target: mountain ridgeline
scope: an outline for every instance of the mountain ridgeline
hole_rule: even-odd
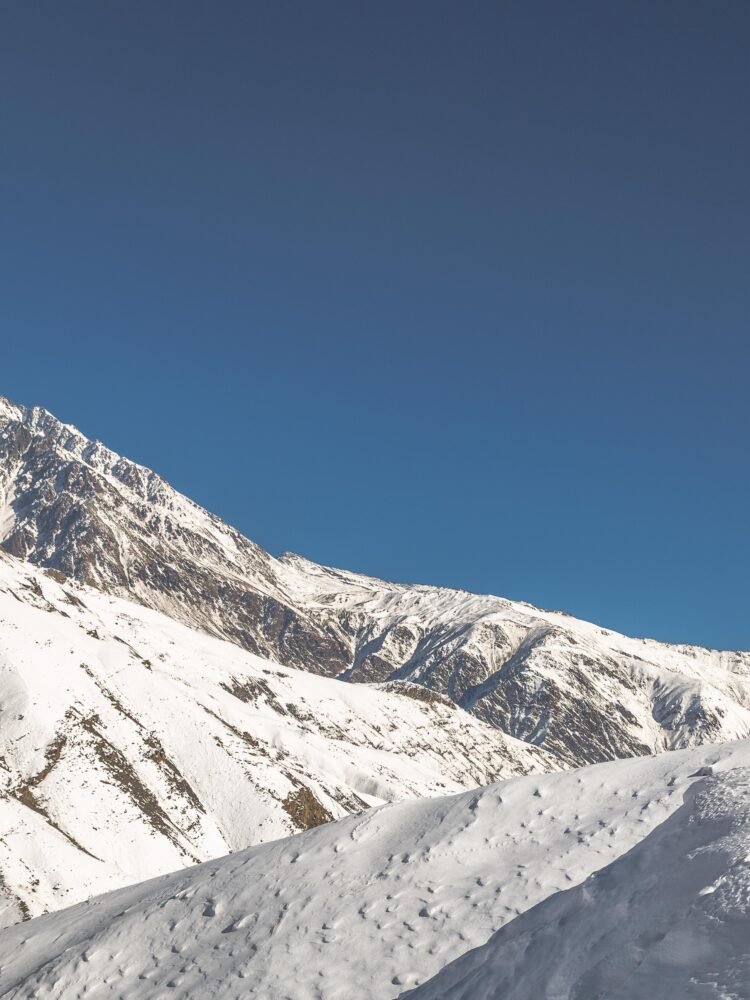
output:
[[[353,683],[364,683],[458,706],[505,733],[548,751],[568,766],[750,736],[750,655],[629,638],[560,613],[543,611],[521,602],[434,587],[396,584],[322,566],[288,553],[278,559],[176,491],[157,474],[118,455],[40,408],[27,409],[0,398],[0,545],[11,555],[117,598],[126,598],[274,662]]]

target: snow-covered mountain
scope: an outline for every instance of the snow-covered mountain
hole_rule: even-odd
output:
[[[750,655],[634,639],[527,604],[428,586],[400,585],[321,566],[289,553],[277,559],[143,469],[39,409],[28,410],[0,398],[0,928],[0,997],[259,998],[521,1000],[529,998],[750,997],[746,940],[750,929],[750,718]],[[632,756],[565,773],[562,766]],[[69,910],[37,916],[101,893]]]
[[[278,665],[178,623],[160,613],[83,586],[54,571],[41,571],[0,551],[0,927],[101,892],[307,828],[391,800],[443,794],[508,776],[557,766],[545,751],[508,737],[438,696],[424,700],[425,689],[402,684],[392,691],[347,684]]]
[[[550,750],[566,763],[579,764],[750,735],[750,655],[631,639],[558,613],[545,612],[523,603],[434,587],[398,585],[317,565],[294,555],[274,557],[172,489],[160,476],[119,456],[40,409],[27,410],[0,398],[0,543],[8,552],[112,595],[125,597],[282,664],[350,681],[386,684],[410,682],[451,700],[502,731]]]
[[[747,942],[750,938],[750,743],[737,743],[601,764],[566,773],[518,778],[451,797],[390,805],[111,894],[0,933],[0,996],[9,1000],[49,997],[126,997],[130,1000],[217,998],[224,1000],[389,1000],[416,987],[419,1000],[537,1000],[720,998],[750,997]]]

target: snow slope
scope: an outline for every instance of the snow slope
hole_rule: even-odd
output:
[[[612,1000],[671,1000],[678,998],[737,998],[750,996],[750,767],[743,767],[702,779],[687,790],[683,806],[630,851],[576,887],[555,894],[497,932],[487,944],[456,960],[426,985],[406,994],[414,1000],[527,1000],[531,997],[582,998],[605,997]]]
[[[277,559],[174,490],[156,474],[120,456],[41,409],[24,409],[0,397],[0,543],[8,552],[116,596],[126,597],[282,664],[352,681],[376,683],[412,682],[449,699],[500,730],[551,751],[570,765],[750,736],[750,655],[631,639],[560,613],[542,611],[524,603],[428,586],[400,585],[323,567],[291,554]]]
[[[101,892],[281,836],[388,801],[450,792],[509,775],[556,766],[553,758],[482,723],[443,699],[417,700],[408,684],[392,692],[348,684],[270,663],[235,646],[179,624],[161,614],[41,571],[0,552],[0,926]]]
[[[576,771],[518,778],[452,797],[393,804],[102,897],[0,932],[0,997],[7,998],[185,1000],[209,996],[224,1000],[387,1000],[425,982],[420,997],[510,997],[591,1000],[595,997],[750,997],[750,979],[744,952],[748,939],[748,831],[750,744],[743,742],[596,765]],[[675,974],[676,991],[664,992]]]

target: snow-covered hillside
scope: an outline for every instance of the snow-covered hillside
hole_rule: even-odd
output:
[[[392,692],[348,684],[270,663],[234,646],[178,624],[161,614],[41,571],[0,552],[0,926],[94,894],[290,833],[387,801],[448,792],[556,764],[545,752],[505,736],[442,699],[414,698],[408,684]]]
[[[130,1000],[216,998],[220,1000],[389,1000],[425,982],[417,997],[588,1000],[595,998],[738,998],[750,996],[747,942],[750,938],[749,872],[750,743],[736,743],[591,766],[577,771],[519,778],[456,796],[391,805],[115,893],[0,932],[0,997],[12,999],[126,997]]]
[[[111,594],[127,597],[282,664],[352,681],[376,683],[412,682],[446,697],[506,733],[548,749],[570,765],[750,736],[750,655],[631,639],[558,613],[544,612],[523,603],[433,587],[399,585],[323,567],[292,555],[277,559],[172,489],[161,477],[119,456],[40,409],[27,410],[0,398],[0,543],[9,552]]]
[[[527,1000],[538,997],[621,1000],[674,1000],[678,998],[737,1000],[750,996],[750,767],[742,767],[700,780],[687,790],[684,803],[671,817],[629,851],[578,886],[553,895],[497,932],[487,944],[461,957],[424,986],[408,993],[412,1000]]]

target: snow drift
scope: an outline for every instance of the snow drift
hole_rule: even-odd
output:
[[[750,743],[737,743],[591,766],[578,771],[522,777],[451,797],[390,805],[99,898],[0,932],[0,995],[6,999],[126,997],[130,1000],[258,997],[264,1000],[389,1000],[423,983],[417,997],[530,998],[743,997],[750,995],[750,978],[744,953],[748,936],[748,832]]]

